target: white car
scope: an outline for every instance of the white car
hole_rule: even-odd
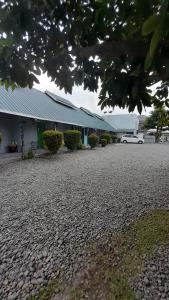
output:
[[[125,136],[124,134],[121,138],[121,142],[124,143],[131,143],[142,144],[144,143],[144,139],[140,136],[133,135],[127,134]]]

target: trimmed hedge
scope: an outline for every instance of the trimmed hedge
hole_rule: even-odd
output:
[[[101,139],[100,143],[101,141],[101,146],[104,147],[107,145],[107,140],[105,139]]]
[[[92,149],[96,147],[96,146],[99,141],[99,137],[95,134],[93,133],[89,135],[88,138],[88,142]]]
[[[81,136],[81,132],[77,130],[66,130],[64,133],[64,141],[65,145],[68,149],[74,151],[72,150],[78,149],[79,144],[80,146]]]
[[[42,135],[43,137],[44,142],[49,151],[51,151],[53,153],[57,153],[57,152],[62,145],[63,140],[63,136],[62,132],[53,130],[47,130],[45,131],[44,131]]]
[[[109,144],[111,143],[111,135],[109,133],[105,133],[101,135],[100,140],[101,142],[101,139],[106,139],[108,145]]]
[[[0,145],[2,141],[2,134],[0,132]]]

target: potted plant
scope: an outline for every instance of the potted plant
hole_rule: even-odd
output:
[[[17,144],[14,142],[12,142],[12,143],[8,145],[8,151],[11,153],[13,153],[17,151]]]

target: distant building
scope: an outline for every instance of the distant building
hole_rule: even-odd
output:
[[[147,117],[148,116],[142,115],[138,115],[139,125],[138,126],[138,130],[139,132],[143,132],[144,130],[144,124]]]
[[[100,116],[91,112],[84,108],[78,108],[69,101],[54,94],[47,91],[44,93],[35,89],[21,88],[16,88],[13,92],[10,88],[7,92],[4,87],[0,87],[0,132],[2,135],[2,142],[0,145],[0,153],[8,152],[11,145],[17,145],[17,151],[21,151],[24,146],[24,150],[43,148],[44,145],[42,135],[43,131],[47,129],[55,129],[63,131],[67,129],[77,129],[81,131],[82,137],[82,142],[87,145],[88,141],[88,135],[93,132],[95,132],[99,135],[106,131],[111,132],[115,132],[114,128],[109,124]]]
[[[123,134],[127,133],[128,134],[132,134],[136,135],[138,132],[139,121],[137,115],[135,114],[124,114],[118,115],[108,114],[103,116],[107,123],[108,123],[114,128],[115,128],[117,134],[120,138]]]

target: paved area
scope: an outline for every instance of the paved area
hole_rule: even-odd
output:
[[[94,150],[87,150],[70,153],[59,154],[50,158],[37,158],[32,160],[15,162],[11,164],[0,166],[0,299],[10,300],[14,299],[21,300],[33,293],[46,284],[49,278],[54,277],[60,270],[64,271],[68,280],[83,263],[83,258],[85,254],[85,246],[91,241],[99,239],[107,233],[111,232],[120,226],[129,222],[143,213],[159,207],[169,209],[169,145],[118,145],[110,145],[105,148],[98,148]]]

